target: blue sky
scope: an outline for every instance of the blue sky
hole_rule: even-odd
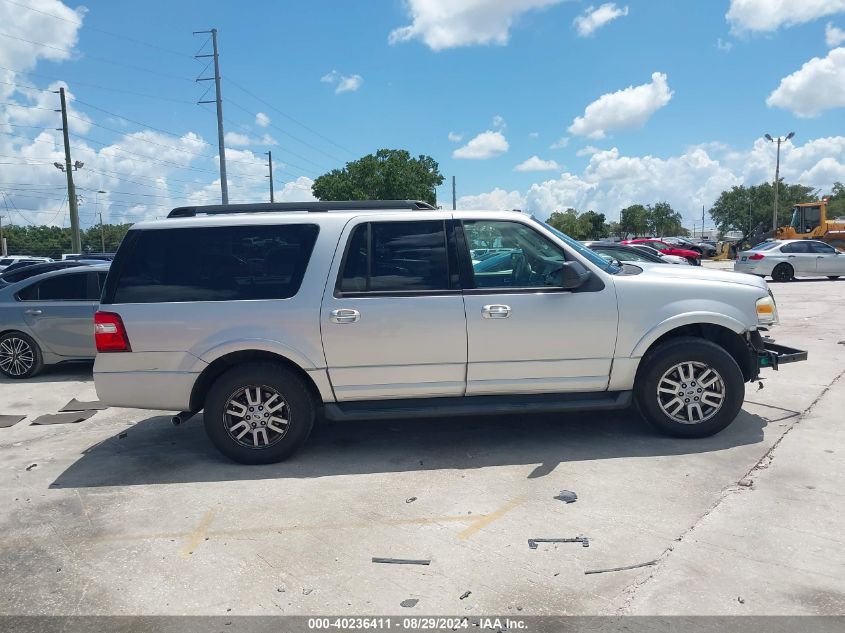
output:
[[[835,180],[845,180],[845,47],[845,1],[833,0],[784,3],[771,0],[583,2],[551,0],[388,0],[381,2],[88,2],[84,4],[54,0],[0,0],[0,103],[0,121],[0,189],[13,223],[64,222],[62,176],[50,163],[63,155],[53,90],[63,81],[72,97],[74,157],[87,163],[75,179],[83,194],[83,223],[91,224],[98,210],[114,221],[158,216],[174,205],[218,201],[214,107],[195,105],[210,84],[193,81],[206,65],[191,58],[207,39],[191,31],[218,28],[232,201],[262,200],[267,194],[263,151],[273,151],[277,189],[282,200],[307,198],[311,178],[382,146],[434,156],[447,180],[456,175],[461,207],[524,208],[543,215],[568,206],[605,212],[613,220],[627,203],[668,200],[692,223],[725,187],[773,178],[774,149],[760,136],[797,132],[783,152],[783,176],[827,191]],[[444,185],[440,201],[449,205],[450,191]]]

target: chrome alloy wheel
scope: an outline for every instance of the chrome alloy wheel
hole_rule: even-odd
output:
[[[231,438],[240,445],[252,449],[261,449],[274,445],[285,436],[289,428],[290,412],[288,404],[278,391],[265,385],[249,385],[240,388],[230,395],[224,408],[224,424]]]
[[[723,378],[716,370],[702,362],[694,361],[686,361],[672,367],[664,373],[658,382],[657,393],[657,400],[661,410],[671,419],[682,424],[699,424],[712,418],[721,408],[725,399],[725,384]]]
[[[35,351],[29,342],[22,338],[12,336],[0,341],[0,370],[12,376],[22,376],[31,370],[35,362]]]

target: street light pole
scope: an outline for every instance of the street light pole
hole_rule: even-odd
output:
[[[765,138],[772,143],[776,143],[777,147],[776,169],[775,176],[775,193],[773,213],[772,231],[776,233],[779,225],[778,220],[779,186],[779,173],[780,151],[781,144],[793,138],[795,134],[794,132],[790,132],[786,137],[774,139],[769,134],[765,134]]]
[[[104,229],[102,217],[102,212],[99,211],[98,206],[98,200],[99,194],[104,194],[108,192],[102,190],[98,190],[95,194],[95,211],[99,217],[100,228],[101,238],[101,253],[106,253],[105,246]]]

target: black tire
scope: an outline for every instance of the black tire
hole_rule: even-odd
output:
[[[692,337],[682,337],[668,341],[648,353],[642,360],[635,386],[635,401],[642,416],[664,434],[685,438],[699,438],[714,435],[731,424],[741,409],[745,395],[745,384],[742,372],[734,358],[719,345],[703,339]],[[701,400],[699,407],[703,421],[691,422],[678,421],[665,410],[668,406],[665,401],[675,397],[674,393],[667,395],[658,391],[664,376],[675,376],[671,372],[676,367],[685,363],[695,363],[699,378],[705,374],[706,369],[716,373],[721,380],[712,389],[719,389],[722,397],[720,407],[712,407]],[[690,402],[682,414],[688,417],[697,417],[691,408],[696,406],[691,400],[701,394],[701,386],[707,392],[710,386],[689,381],[684,388],[685,402]],[[685,406],[683,402],[679,404],[682,411]],[[664,399],[663,407],[660,398]]]
[[[235,461],[246,464],[266,464],[281,461],[294,453],[306,442],[313,428],[316,408],[314,399],[304,381],[293,371],[281,365],[270,362],[254,362],[233,367],[216,379],[205,397],[204,422],[206,433],[213,444],[225,455]],[[283,399],[284,406],[280,409],[257,410],[273,401],[273,391]],[[250,387],[250,395],[258,395],[254,408],[240,402],[249,398],[245,393],[240,396],[235,395]],[[226,414],[230,401],[243,408],[240,416]],[[253,428],[242,431],[247,434],[240,440],[236,438],[244,424]],[[288,422],[281,433],[272,430],[284,421]],[[273,422],[274,410],[280,410],[279,421]],[[245,415],[254,418],[248,424]],[[257,388],[261,390],[256,394],[251,390]]]
[[[784,263],[779,263],[773,270],[771,275],[773,280],[779,282],[786,282],[791,281],[794,277],[794,269],[790,264]]]
[[[25,379],[35,376],[44,368],[43,356],[39,346],[30,336],[18,331],[10,331],[0,336],[0,373],[12,379]]]
[[[699,266],[700,264],[700,259],[698,258],[688,257],[690,258],[687,258],[688,263],[693,266]]]
[[[838,275],[831,275],[833,276],[828,276],[828,279],[835,280],[839,279],[841,277]]]

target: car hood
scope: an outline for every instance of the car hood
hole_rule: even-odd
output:
[[[687,280],[716,281],[744,285],[759,288],[764,291],[768,291],[768,284],[761,278],[754,275],[729,271],[711,269],[698,266],[687,266],[641,263],[635,264],[643,270],[645,275],[652,277],[667,278]]]

